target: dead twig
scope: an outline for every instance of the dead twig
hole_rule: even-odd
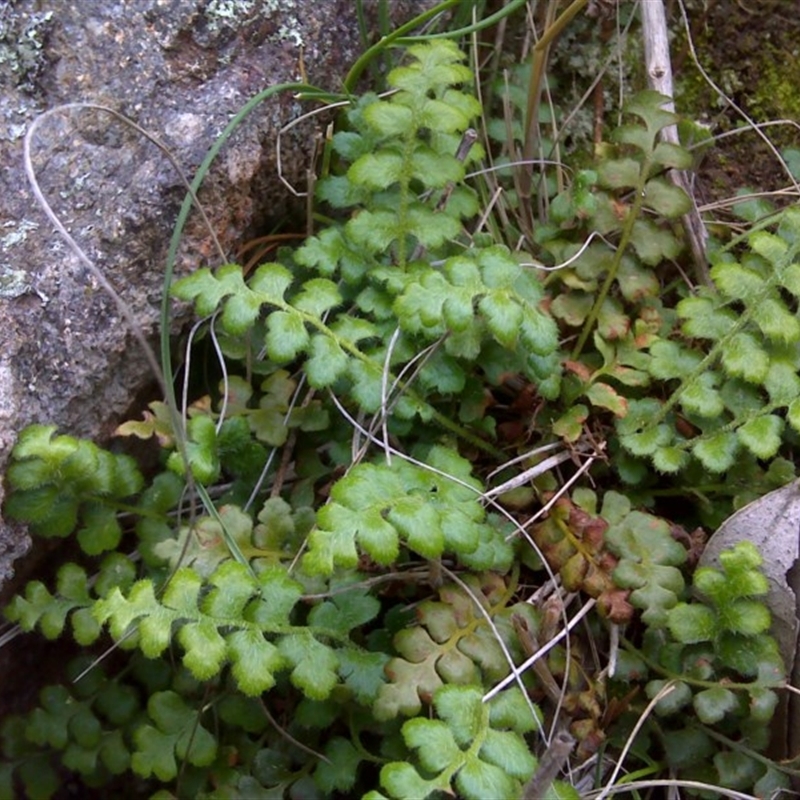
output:
[[[646,70],[650,87],[671,99],[664,107],[668,110],[674,112],[674,95],[672,69],[669,52],[666,18],[663,0],[650,0],[641,4],[641,15],[645,54]],[[673,183],[684,191],[691,200],[692,208],[681,218],[689,241],[698,281],[706,285],[711,285],[706,252],[707,233],[692,192],[687,171],[670,170],[670,177]],[[676,124],[661,129],[660,136],[664,142],[680,145]]]

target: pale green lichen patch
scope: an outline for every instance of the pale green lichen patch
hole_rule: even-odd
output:
[[[3,68],[0,72],[10,76],[14,86],[29,92],[35,92],[37,79],[46,65],[46,58],[45,46],[48,34],[53,24],[53,11],[36,13],[23,17],[15,16],[10,8],[0,11],[0,64]]]
[[[298,47],[304,45],[304,40],[301,23],[293,11],[296,7],[294,0],[229,0],[212,0],[206,8],[204,13],[211,23],[235,29],[246,23],[250,23],[257,18],[267,19],[276,14],[280,14],[283,20],[277,29],[275,36],[278,40],[291,42]]]
[[[11,299],[30,292],[36,291],[29,281],[29,275],[25,270],[15,269],[7,262],[0,262],[0,298]],[[38,224],[29,220],[21,220],[23,221],[6,223],[3,228],[9,230],[0,239],[0,251],[4,253],[16,246],[25,243],[28,233],[38,228]]]
[[[28,275],[25,271],[12,269],[8,264],[0,264],[0,298],[7,299],[13,299],[34,290],[28,279]]]
[[[29,220],[23,220],[18,223],[13,222],[5,223],[3,227],[11,230],[0,238],[0,250],[5,252],[10,248],[26,241],[28,233],[38,228],[38,224]]]

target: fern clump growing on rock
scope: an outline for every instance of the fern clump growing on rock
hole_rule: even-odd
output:
[[[358,98],[344,112],[330,144],[332,171],[318,182],[317,197],[337,214],[300,246],[249,272],[236,264],[200,269],[173,284],[173,297],[193,304],[224,359],[224,379],[179,417],[161,402],[118,433],[158,440],[162,467],[147,483],[132,461],[38,425],[23,433],[13,455],[6,512],[45,536],[77,536],[82,563],[62,565],[52,590],[34,581],[5,610],[9,619],[53,639],[68,630],[81,646],[118,646],[123,667],[108,677],[85,659],[74,667],[75,684],[43,690],[40,709],[4,722],[0,797],[21,783],[30,795],[49,796],[57,784],[50,756],[99,785],[129,772],[159,788],[156,797],[318,797],[413,798],[451,794],[468,799],[527,796],[543,779],[558,731],[569,728],[575,777],[606,747],[618,752],[650,698],[655,703],[633,751],[648,770],[703,771],[691,748],[713,758],[714,780],[741,788],[781,786],[785,776],[761,756],[784,669],[771,636],[758,555],[744,546],[724,556],[721,570],[686,571],[689,553],[669,521],[639,508],[617,488],[552,497],[555,486],[536,459],[558,447],[557,464],[588,454],[592,432],[603,429],[640,470],[681,471],[713,436],[731,435],[746,446],[783,408],[792,420],[791,326],[780,336],[758,309],[791,293],[796,219],[789,213],[776,233],[754,234],[742,265],[721,254],[712,274],[720,289],[685,297],[673,315],[659,305],[653,269],[680,248],[665,222],[680,215],[687,199],[658,173],[685,164],[685,151],[657,143],[657,132],[672,121],[660,96],[645,92],[628,105],[636,121],[616,132],[618,149],[555,198],[552,225],[540,231],[543,254],[565,254],[575,214],[618,243],[590,248],[574,269],[549,282],[525,256],[473,229],[480,196],[465,174],[482,153],[473,128],[481,113],[464,55],[447,39],[412,45],[386,79],[392,93]],[[503,398],[511,389],[528,399],[544,449],[532,452],[509,432]],[[567,602],[582,596],[592,643],[571,632]],[[758,375],[737,374],[736,347],[755,347],[764,367]],[[518,455],[530,477],[490,487],[494,472],[508,474]],[[555,797],[580,797],[565,773],[546,780]],[[698,432],[695,439],[679,432],[671,411],[679,406]],[[737,406],[727,383],[749,381],[755,388]],[[614,222],[608,211],[630,189],[636,199]],[[527,517],[531,497],[549,504],[547,516]],[[568,355],[559,341],[570,326],[581,330]],[[782,429],[758,451],[765,458],[778,453]],[[757,296],[748,295],[752,275],[766,279]],[[730,419],[712,422],[710,408],[730,411]],[[600,651],[616,660],[614,670],[599,666]],[[687,724],[680,712],[691,705],[698,719]],[[731,322],[730,304],[746,309]],[[748,747],[747,770],[736,759]]]

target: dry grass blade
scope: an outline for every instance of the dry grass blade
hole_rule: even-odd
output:
[[[641,714],[629,736],[619,756],[612,772],[604,788],[597,796],[596,800],[603,800],[608,797],[623,767],[625,759],[642,727],[655,708],[659,701],[665,698],[675,690],[677,681],[672,680],[667,682],[650,701]]]

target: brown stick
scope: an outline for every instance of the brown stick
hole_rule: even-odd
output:
[[[536,772],[523,790],[523,800],[541,800],[545,797],[553,782],[560,773],[574,746],[576,740],[566,731],[559,731],[553,738],[550,745],[540,759]]]

